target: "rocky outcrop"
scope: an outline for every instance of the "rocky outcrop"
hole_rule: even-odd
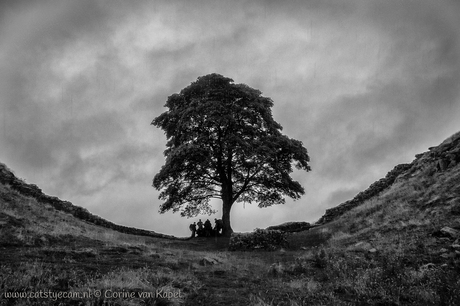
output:
[[[56,197],[44,194],[40,188],[33,184],[28,184],[16,177],[12,171],[4,164],[0,163],[0,183],[8,186],[12,189],[25,196],[35,198],[39,204],[49,204],[57,210],[68,213],[80,219],[93,224],[118,231],[123,233],[161,238],[167,238],[171,239],[175,238],[174,236],[166,235],[151,231],[118,225],[92,214],[84,208],[72,204],[71,202],[63,201]]]
[[[455,260],[458,262],[460,258],[460,228],[454,228],[447,226],[445,226],[435,231],[431,235],[437,238],[437,246],[438,250],[435,252],[441,260],[441,262],[446,262],[441,259],[448,260]]]
[[[365,191],[359,193],[351,200],[345,202],[331,209],[327,209],[325,214],[315,224],[324,224],[334,220],[348,211],[360,205],[369,199],[380,194],[383,191],[387,189],[395,183],[404,181],[418,175],[428,176],[432,176],[438,173],[446,172],[455,167],[460,163],[460,131],[447,139],[438,146],[429,148],[429,151],[416,155],[414,160],[409,164],[402,164],[398,165],[383,178],[370,185]]]
[[[398,178],[402,180],[419,175],[431,176],[436,173],[440,173],[448,171],[456,166],[460,163],[460,132],[453,135],[447,139],[438,146],[429,148],[429,151],[416,155],[416,159],[412,163],[411,169],[404,175]]]

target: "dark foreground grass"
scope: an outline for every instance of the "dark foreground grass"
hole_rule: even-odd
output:
[[[207,251],[205,243],[201,241],[192,251],[189,247],[194,241],[176,241],[160,247],[156,244],[122,244],[118,246],[92,243],[88,248],[73,249],[62,241],[60,246],[28,248],[18,248],[2,247],[4,255],[8,250],[18,255],[0,263],[0,305],[313,305],[457,305],[460,300],[460,272],[454,261],[450,264],[421,265],[415,261],[413,252],[394,249],[371,254],[325,244],[300,250],[284,250],[272,252],[230,252],[222,250]],[[41,297],[26,298],[16,294],[29,294],[33,291],[54,294],[61,292],[86,293],[87,296],[65,298]],[[213,264],[203,262],[203,257],[216,259]],[[4,296],[15,292],[16,296]]]

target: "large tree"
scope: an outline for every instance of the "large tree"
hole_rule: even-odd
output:
[[[272,99],[262,96],[260,91],[243,84],[235,84],[233,80],[218,74],[210,74],[199,78],[181,91],[168,97],[166,104],[168,110],[153,120],[152,125],[164,129],[167,139],[165,155],[166,160],[159,173],[154,177],[153,186],[161,192],[159,198],[165,202],[160,206],[160,214],[171,210],[175,212],[180,211],[182,216],[192,217],[202,213],[212,214],[210,199],[217,198],[222,200],[223,235],[229,235],[233,232],[230,222],[230,211],[235,202],[257,202],[260,208],[284,203],[284,195],[297,200],[304,192],[303,187],[290,177],[294,165],[299,169],[310,171],[309,156],[301,141],[289,138],[281,133],[282,127],[272,117],[271,108],[273,104]]]

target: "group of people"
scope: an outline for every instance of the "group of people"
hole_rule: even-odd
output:
[[[189,227],[192,233],[190,238],[193,238],[197,236],[200,237],[205,237],[218,236],[222,234],[223,224],[221,219],[219,219],[215,218],[215,224],[214,228],[213,228],[211,223],[209,219],[208,219],[203,223],[200,218],[198,222],[191,223]]]

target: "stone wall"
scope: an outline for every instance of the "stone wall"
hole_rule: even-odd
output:
[[[308,230],[312,227],[309,222],[286,222],[284,223],[279,225],[267,227],[266,230],[279,230],[285,232],[296,232]]]

